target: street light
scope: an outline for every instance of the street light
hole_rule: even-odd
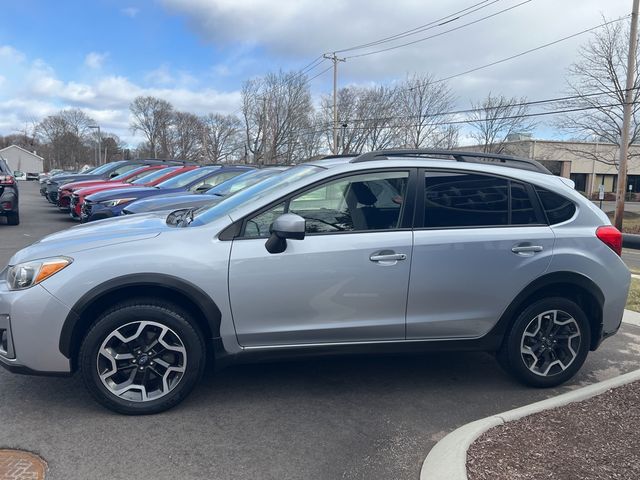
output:
[[[96,142],[96,144],[97,156],[93,156],[97,161],[97,166],[98,166],[102,163],[101,160],[101,137],[100,126],[98,125],[89,125],[88,128],[93,129],[97,129],[98,133],[98,138]]]

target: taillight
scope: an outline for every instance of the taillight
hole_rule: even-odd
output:
[[[618,229],[613,226],[609,225],[610,226],[604,226],[598,227],[596,231],[596,235],[599,239],[613,250],[617,254],[621,257],[623,240],[622,233]]]
[[[9,175],[0,175],[0,185],[13,185],[15,181],[13,177]]]

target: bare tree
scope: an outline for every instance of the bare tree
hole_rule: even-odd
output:
[[[619,21],[604,26],[594,32],[590,40],[580,48],[577,61],[569,67],[567,83],[567,94],[572,97],[553,106],[555,110],[577,110],[560,115],[556,122],[556,126],[579,140],[611,143],[620,147],[629,39],[628,27],[624,27]],[[638,142],[640,131],[639,115],[640,109],[640,82],[638,61],[636,61],[635,81],[633,94],[632,117],[630,133],[630,144]],[[619,161],[617,149],[610,157],[603,157],[601,152],[592,149],[571,145],[568,149],[584,157],[600,162],[617,166]]]
[[[139,96],[134,99],[129,108],[132,115],[130,126],[133,133],[140,131],[144,134],[149,144],[150,150],[154,158],[161,156],[168,156],[167,150],[169,146],[168,130],[172,119],[173,106],[168,102],[152,96]],[[162,152],[159,151],[161,146],[164,147]]]
[[[534,122],[529,121],[526,116],[528,112],[528,106],[524,104],[527,98],[493,96],[490,92],[487,97],[478,103],[471,103],[472,111],[469,115],[468,119],[471,130],[471,136],[482,148],[483,152],[502,153],[506,147],[505,142],[510,135],[516,133],[528,132],[535,126]]]
[[[247,149],[253,157],[253,161],[266,164],[281,162],[289,163],[293,161],[295,153],[299,147],[300,139],[299,135],[313,110],[308,84],[305,77],[296,72],[270,73],[263,77],[249,80],[244,83],[242,91],[242,112]]]
[[[202,133],[203,137],[203,153],[205,157],[209,162],[216,163],[226,162],[233,156],[237,156],[242,146],[242,122],[234,115],[209,114],[200,118],[203,125]]]
[[[407,78],[400,86],[397,97],[400,107],[400,112],[402,119],[402,134],[404,138],[404,146],[411,148],[440,147],[447,147],[454,146],[457,141],[457,126],[444,124],[454,116],[445,114],[453,109],[455,99],[447,83],[434,81],[432,75],[414,75]]]
[[[194,114],[186,112],[174,112],[171,117],[171,122],[168,129],[168,141],[163,150],[166,151],[168,157],[191,161],[202,160],[202,137],[203,125],[198,117]]]
[[[51,167],[56,166],[62,167],[67,166],[79,167],[83,163],[90,162],[92,150],[89,125],[96,123],[93,119],[78,109],[68,109],[46,117],[37,125],[36,131],[41,140],[47,143],[47,154],[51,159]]]
[[[396,90],[392,87],[377,86],[375,87],[347,87],[339,90],[337,104],[339,121],[342,126],[339,136],[340,143],[338,150],[344,153],[359,153],[365,150],[373,150],[400,145],[400,127],[396,118],[397,110]],[[321,101],[322,117],[326,140],[331,148],[333,139],[332,128],[332,99],[326,95]]]

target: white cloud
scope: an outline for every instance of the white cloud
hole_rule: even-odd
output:
[[[391,8],[388,0],[324,0],[321,5],[311,0],[252,0],[161,0],[168,10],[184,16],[192,30],[202,38],[219,48],[229,49],[244,45],[270,60],[276,70],[281,65],[302,67],[321,54],[365,43],[405,31],[469,7],[469,2],[464,0],[429,2],[422,0],[395,0]],[[405,47],[361,58],[348,58],[346,63],[340,64],[340,82],[372,82],[385,83],[403,77],[408,73],[428,73],[441,78],[498,60],[602,23],[601,13],[612,19],[628,13],[628,0],[564,0],[536,0],[468,27]],[[589,37],[584,35],[504,64],[466,75],[450,82],[460,98],[477,100],[490,90],[506,94],[541,98],[559,93],[563,89],[566,69],[575,58],[577,47]],[[517,4],[517,0],[496,3],[448,24],[403,39],[399,42],[381,44],[377,49],[422,38],[455,27]],[[329,91],[331,78],[329,71],[313,82],[314,87]],[[372,50],[365,49],[339,54],[347,57]],[[313,76],[330,65],[325,62],[308,75]],[[224,65],[212,68],[214,74],[225,75]]]
[[[86,55],[84,65],[92,69],[100,69],[103,65],[108,55],[108,53],[91,52]]]
[[[122,14],[131,18],[135,18],[138,14],[140,11],[140,9],[135,7],[127,7],[120,10]]]
[[[156,69],[149,72],[145,75],[145,80],[153,84],[160,85],[166,85],[171,84],[175,82],[174,78],[170,72],[168,65],[162,65]]]
[[[174,75],[175,80],[172,84],[148,83],[139,84],[124,76],[106,74],[82,80],[65,81],[60,78],[53,67],[41,59],[28,60],[24,54],[10,47],[0,47],[0,65],[3,87],[0,91],[0,134],[12,133],[22,127],[25,122],[37,121],[64,108],[80,108],[97,121],[105,131],[112,131],[134,146],[143,139],[131,135],[129,127],[129,104],[137,95],[150,95],[165,99],[173,104],[176,109],[202,114],[213,112],[230,113],[236,110],[240,102],[240,91],[223,92],[212,88],[196,88],[197,79],[188,72],[180,71]],[[23,62],[7,62],[7,56],[14,58],[22,58]]]

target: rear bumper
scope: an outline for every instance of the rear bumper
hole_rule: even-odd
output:
[[[15,191],[5,188],[3,192],[0,196],[0,214],[13,213],[18,211],[19,204],[18,197]]]

